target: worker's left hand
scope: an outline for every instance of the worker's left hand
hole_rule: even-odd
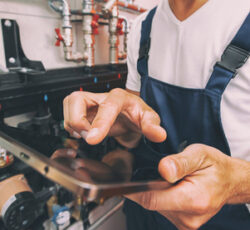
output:
[[[126,197],[136,202],[144,207],[144,208],[157,211],[168,219],[180,230],[188,230],[197,229],[205,223],[219,211],[225,203],[229,203],[232,196],[233,196],[236,182],[235,182],[232,164],[233,164],[233,158],[231,158],[214,148],[205,145],[197,144],[193,144],[186,148],[183,152],[166,157],[161,160],[158,168],[161,175],[164,179],[175,184],[169,189],[161,191],[153,191],[128,195]]]

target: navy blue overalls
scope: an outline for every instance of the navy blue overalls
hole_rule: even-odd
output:
[[[179,152],[181,144],[189,145],[193,143],[200,143],[212,146],[218,149],[224,153],[230,156],[230,149],[222,127],[220,112],[221,97],[230,80],[236,76],[236,69],[240,68],[246,61],[250,53],[250,13],[235,37],[228,46],[224,52],[220,62],[216,63],[212,74],[205,88],[206,89],[193,89],[180,87],[168,84],[153,78],[148,75],[148,55],[150,47],[150,37],[152,22],[156,9],[156,7],[148,13],[146,18],[142,23],[140,47],[137,65],[138,71],[141,76],[141,96],[147,104],[153,108],[161,116],[161,124],[166,130],[168,134],[168,138],[165,142],[158,144],[151,142],[144,137],[137,148],[133,150],[136,157],[136,174],[144,169],[153,168],[157,169],[159,160],[167,155]],[[128,199],[125,203],[124,210],[127,217],[128,230],[176,230],[176,227],[165,218],[156,212],[147,210],[143,208]],[[225,205],[220,212],[199,229],[206,230],[250,230],[250,215],[246,205]],[[153,175],[146,173],[145,177],[149,178]]]

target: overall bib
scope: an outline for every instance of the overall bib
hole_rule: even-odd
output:
[[[152,178],[152,172],[146,169],[157,169],[160,159],[170,154],[177,153],[185,146],[195,143],[200,143],[212,146],[218,149],[224,153],[230,156],[230,149],[222,126],[220,112],[221,97],[231,79],[236,76],[236,69],[240,68],[246,61],[250,53],[250,13],[238,32],[226,49],[223,54],[220,62],[216,63],[212,74],[205,88],[203,89],[195,89],[179,87],[165,83],[153,78],[148,75],[148,55],[150,47],[150,35],[152,23],[156,8],[149,12],[146,18],[142,23],[140,46],[139,56],[137,64],[138,71],[141,76],[141,96],[145,102],[155,110],[161,116],[161,126],[166,129],[168,136],[166,141],[162,143],[152,143],[144,137],[138,146],[133,151],[136,157],[136,168],[134,178],[138,178],[143,177],[148,179]],[[126,200],[124,209],[127,219],[127,225],[129,230],[174,230],[178,229],[172,223],[155,211],[150,211],[145,209],[131,201]],[[250,230],[250,215],[246,205],[225,205],[220,212],[199,229],[203,230]]]

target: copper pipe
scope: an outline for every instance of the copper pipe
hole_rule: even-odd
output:
[[[118,1],[117,4],[118,6],[124,8],[137,12],[142,13],[146,11],[147,10],[137,5],[133,4],[129,4],[124,2]]]
[[[138,13],[142,13],[148,10],[146,10],[146,9],[134,4],[128,3],[121,1],[117,1],[117,6],[121,8],[127,9]],[[107,0],[97,0],[100,2],[105,2],[105,3],[109,1]]]

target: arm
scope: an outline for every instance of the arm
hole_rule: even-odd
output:
[[[155,191],[128,195],[127,197],[143,206],[144,208],[157,211],[163,215],[176,225],[179,230],[187,230],[197,229],[211,218],[226,204],[246,203],[250,202],[250,162],[232,158],[224,154],[218,150],[209,146],[198,144],[194,144],[186,148],[183,152],[166,157],[161,160],[158,168],[161,175],[164,179],[175,184],[170,188],[163,191]]]

